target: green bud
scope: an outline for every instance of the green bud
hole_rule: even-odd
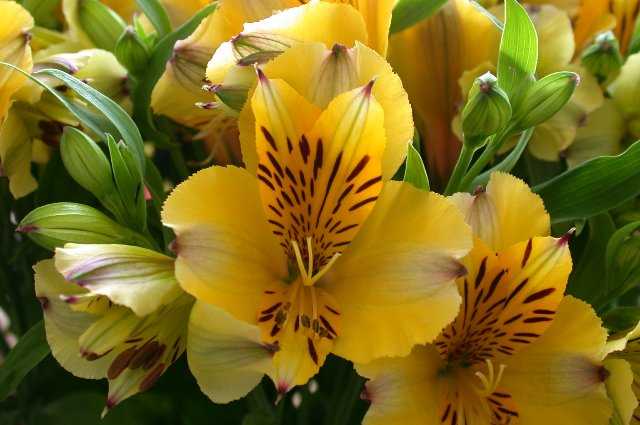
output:
[[[609,270],[613,284],[619,288],[619,293],[621,294],[636,286],[640,283],[640,227],[637,225],[630,225],[637,227],[634,231],[629,233],[627,237],[618,245],[614,253],[613,270]]]
[[[110,51],[114,50],[116,43],[125,29],[126,24],[122,18],[115,12],[98,0],[79,0],[78,5],[78,16],[83,30],[89,37],[96,47]]]
[[[117,41],[114,52],[118,60],[122,64],[133,74],[140,74],[146,69],[150,54],[144,42],[131,27],[127,27],[123,34]]]
[[[511,117],[511,108],[508,96],[498,85],[497,78],[488,72],[475,80],[473,85],[469,92],[468,100],[462,112],[462,126],[465,143],[471,143],[475,147],[489,136],[494,134],[506,126]]]
[[[561,71],[550,74],[539,80],[529,87],[518,110],[518,114],[515,119],[515,131],[531,128],[548,120],[567,104],[580,81],[580,77],[576,73],[565,71]]]
[[[150,247],[150,243],[141,235],[115,222],[101,212],[89,206],[73,203],[64,202],[44,205],[30,212],[20,223],[16,231],[26,234],[36,243],[45,248],[51,250],[69,243],[114,244],[112,243],[131,244]]]
[[[129,226],[144,229],[146,226],[146,204],[144,196],[144,186],[142,173],[137,162],[127,146],[124,142],[115,143],[114,138],[108,135],[107,139],[114,179],[123,205],[127,206],[123,219]]]
[[[583,51],[581,58],[582,63],[588,71],[592,73],[601,83],[618,72],[625,61],[621,55],[618,41],[612,32],[608,31],[597,36],[594,42]]]
[[[66,169],[76,182],[100,199],[115,191],[115,186],[113,180],[111,169],[111,165],[102,151],[94,141],[81,131],[75,128],[66,126],[64,129],[60,145],[62,159]]]

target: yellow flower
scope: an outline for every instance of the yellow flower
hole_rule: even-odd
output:
[[[453,197],[471,226],[476,238],[473,250],[463,261],[470,274],[457,280],[463,300],[459,315],[440,335],[433,345],[417,347],[407,358],[379,360],[356,367],[358,372],[371,380],[366,384],[365,395],[372,402],[363,424],[509,424],[607,424],[612,409],[603,387],[607,372],[602,363],[607,334],[591,307],[579,300],[562,296],[572,265],[566,236],[558,239],[549,236],[549,218],[540,199],[522,182],[506,174],[494,173],[485,191],[473,195],[457,194]]]
[[[626,62],[621,69],[619,75],[611,84],[608,88],[608,92],[610,93],[613,100],[625,119],[628,131],[634,140],[640,137],[640,107],[637,100],[640,93],[640,53],[636,53],[628,57]]]
[[[385,125],[391,119],[382,103],[391,101],[382,89],[399,83],[396,76],[380,73],[380,79],[340,93],[321,108],[305,98],[307,86],[300,93],[293,88],[301,80],[268,79],[261,70],[258,85],[249,102],[254,120],[251,132],[257,154],[250,170],[214,167],[201,171],[176,188],[163,207],[163,222],[176,232],[176,276],[183,289],[198,298],[189,324],[188,355],[190,367],[204,392],[216,402],[226,402],[243,396],[267,373],[281,393],[305,382],[318,371],[328,353],[364,362],[380,356],[408,354],[415,344],[431,341],[456,314],[460,299],[452,280],[463,272],[458,260],[470,247],[469,230],[453,203],[438,195],[421,191],[408,184],[387,181],[401,160],[397,150],[406,148],[406,141],[388,140]],[[325,46],[313,47],[301,65],[318,58]],[[400,93],[393,103],[397,111],[408,108],[407,98]],[[379,97],[375,87],[380,82]]]
[[[640,352],[640,323],[636,327],[626,332],[621,332],[611,336],[608,346],[609,355],[606,360],[607,367],[611,374],[607,382],[607,388],[614,405],[614,417],[612,423],[616,425],[640,424],[640,409],[638,400],[640,399]]]
[[[390,40],[389,60],[402,79],[410,98],[416,119],[416,125],[421,135],[423,147],[432,179],[436,185],[444,185],[457,159],[461,145],[451,128],[452,121],[461,107],[462,98],[468,93],[461,91],[458,82],[465,71],[478,68],[477,76],[481,75],[491,63],[496,63],[500,34],[496,26],[467,0],[451,0],[435,15],[400,33],[392,36]]]
[[[613,30],[620,44],[620,49],[623,54],[627,52],[630,45],[631,38],[633,34],[639,12],[639,8],[640,4],[638,0],[591,0],[589,1],[583,1],[575,21],[575,36],[576,44],[580,50],[587,46],[598,33],[608,30]]]
[[[369,0],[345,2],[350,4],[313,1],[307,3],[294,0],[273,0],[257,3],[244,0],[227,0],[208,18],[203,22],[192,36],[178,43],[165,72],[153,92],[152,107],[156,113],[165,115],[182,124],[201,130],[194,138],[205,140],[213,152],[211,156],[220,163],[240,163],[236,153],[237,139],[237,115],[246,100],[247,92],[255,83],[255,77],[249,64],[266,62],[296,43],[307,41],[323,42],[328,46],[340,43],[351,47],[356,40],[365,42],[381,54],[386,52],[388,33],[394,0]],[[207,94],[202,91],[206,69]]]
[[[179,288],[174,276],[173,259],[146,249],[122,245],[82,245],[68,244],[62,249],[58,249],[54,260],[44,260],[34,266],[37,297],[42,305],[47,339],[54,357],[66,369],[78,377],[90,379],[108,378],[109,390],[104,414],[121,401],[139,392],[148,390],[164,372],[185,350],[188,317],[194,300]]]
[[[4,21],[1,26],[0,33],[0,61],[9,63],[30,72],[32,65],[32,61],[30,45],[30,31],[33,26],[33,19],[29,13],[16,2],[4,0],[0,2],[0,15]],[[4,120],[9,109],[13,97],[26,81],[26,77],[6,67],[0,67],[0,123]]]

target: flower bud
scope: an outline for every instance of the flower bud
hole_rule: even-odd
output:
[[[118,40],[127,25],[119,15],[98,0],[79,0],[78,9],[78,17],[83,30],[97,47],[106,50],[113,51]]]
[[[508,96],[498,85],[496,77],[488,72],[475,80],[473,85],[469,92],[468,100],[462,112],[462,126],[465,143],[480,143],[487,137],[494,134],[506,126],[511,117],[511,108]]]
[[[640,273],[640,226],[633,224],[628,226],[636,229],[629,232],[625,238],[620,243],[616,245],[614,251],[612,252],[613,260],[610,265],[611,269],[607,271],[611,277],[611,284],[619,288],[617,293],[621,294],[634,287],[638,284]]]
[[[241,33],[231,40],[231,44],[236,60],[237,64],[242,66],[265,63],[274,58],[280,54],[292,45],[292,39],[275,34],[264,33],[250,34],[252,33],[245,34]]]
[[[143,41],[134,30],[132,27],[127,27],[126,29],[116,43],[114,52],[119,62],[125,66],[132,74],[141,74],[146,68],[150,55],[148,50]]]
[[[60,144],[61,156],[66,169],[77,183],[100,199],[111,193],[115,192],[115,186],[113,180],[110,163],[98,145],[83,132],[75,128],[66,126],[64,129]]]
[[[617,73],[625,62],[621,55],[618,41],[612,32],[608,31],[597,36],[594,42],[583,51],[581,59],[582,63],[588,71],[594,75],[600,82],[606,81],[611,76]]]
[[[115,243],[127,243],[150,247],[150,243],[142,236],[118,224],[101,212],[91,207],[81,204],[64,202],[48,204],[37,208],[26,215],[17,227],[16,231],[27,234],[34,242],[47,249],[51,250],[63,246],[67,243],[90,243],[94,244]]]
[[[109,135],[107,139],[113,173],[114,180],[123,205],[126,206],[122,220],[132,227],[143,228],[146,226],[146,206],[144,194],[144,188],[142,172],[139,167],[138,163],[129,149],[122,141],[116,144],[113,138]]]
[[[535,82],[528,89],[520,106],[518,115],[514,120],[516,124],[515,130],[522,130],[533,127],[546,121],[556,114],[559,110],[563,108],[570,99],[580,81],[580,77],[576,73],[565,71],[561,71],[550,74]]]

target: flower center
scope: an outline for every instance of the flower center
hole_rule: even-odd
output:
[[[327,263],[319,266],[319,267],[314,263],[313,246],[311,237],[306,237],[306,254],[307,264],[305,265],[303,254],[298,244],[295,240],[291,240],[291,244],[293,248],[297,265],[302,282],[306,286],[313,286],[318,280],[322,278],[325,274],[340,256],[339,252],[334,253],[334,254]],[[318,272],[314,273],[314,268],[318,268]]]
[[[496,373],[496,371],[493,362],[489,359],[484,359],[487,367],[487,372],[476,371],[474,374],[480,381],[481,385],[475,388],[475,389],[479,396],[488,397],[494,393],[495,393],[502,379],[504,371],[506,367],[504,364],[500,364]]]

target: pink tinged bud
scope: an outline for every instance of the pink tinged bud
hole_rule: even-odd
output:
[[[150,191],[146,185],[144,185],[144,197],[146,201],[149,201],[153,199],[153,197]]]
[[[22,225],[24,226],[19,226],[16,228],[16,232],[28,234],[27,233],[37,232],[38,228],[36,225]]]

